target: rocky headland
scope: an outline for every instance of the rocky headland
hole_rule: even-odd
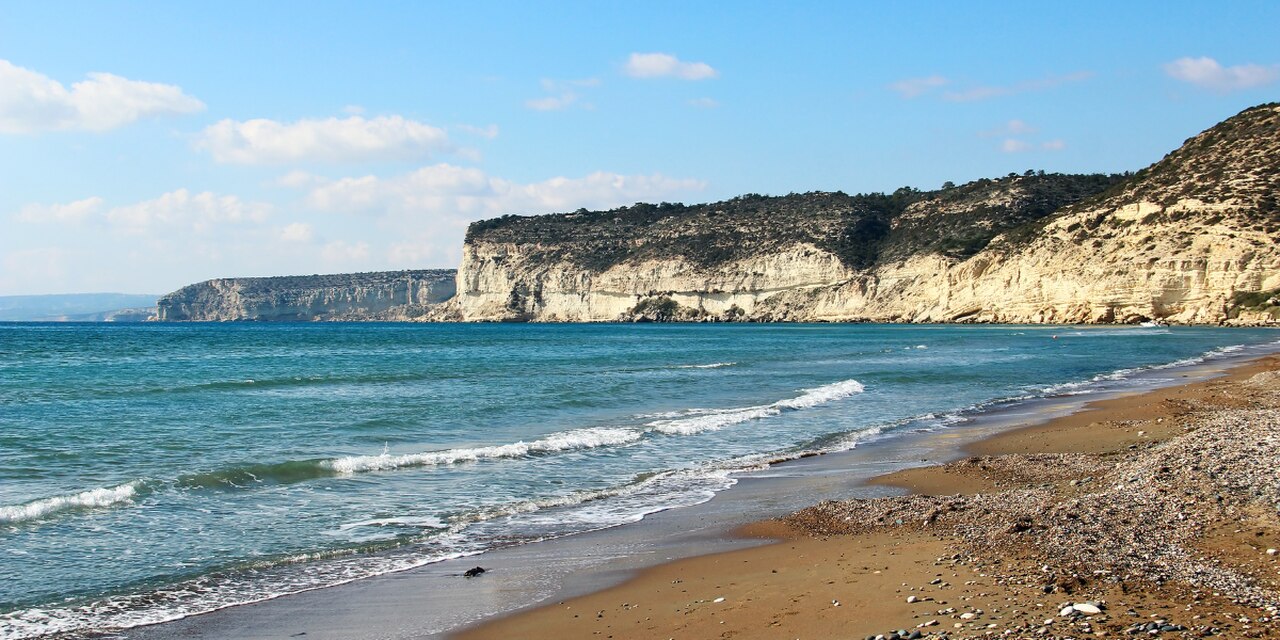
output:
[[[401,321],[421,319],[440,304],[452,298],[455,292],[455,272],[449,269],[325,275],[214,279],[187,286],[161,297],[157,304],[157,319],[163,321]]]
[[[1280,252],[1274,238],[1280,227],[1280,104],[1253,107],[1198,135],[1154,165],[1127,175],[1061,175],[1030,172],[925,192],[907,188],[888,194],[807,193],[776,197],[749,195],[706,205],[640,204],[613,210],[528,217],[511,216],[474,223],[467,232],[457,297],[448,307],[454,319],[558,321],[679,320],[1124,323],[1158,319],[1173,323],[1262,323],[1277,317],[1274,294],[1280,286]]]

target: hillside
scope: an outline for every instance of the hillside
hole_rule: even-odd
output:
[[[455,272],[450,269],[325,275],[214,279],[184,287],[159,299],[157,316],[160,321],[290,321],[407,320],[420,318],[454,295]]]
[[[968,322],[1133,322],[1156,318],[1185,323],[1262,322],[1273,316],[1271,291],[1280,288],[1280,256],[1273,237],[1280,226],[1280,105],[1254,106],[1193,138],[1152,166],[1126,176],[1024,174],[927,192],[903,188],[892,194],[807,193],[776,197],[750,195],[706,205],[642,204],[613,210],[528,217],[511,216],[474,223],[467,233],[457,298],[445,308],[451,318],[467,320],[593,321],[626,319]]]

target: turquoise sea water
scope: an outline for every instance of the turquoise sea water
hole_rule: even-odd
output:
[[[733,472],[809,452],[859,447],[907,430],[947,428],[988,407],[1053,395],[1088,393],[1132,383],[1141,370],[1249,352],[1280,338],[1269,330],[1100,327],[811,325],[407,325],[393,324],[217,325],[0,324],[0,605],[0,639],[136,626],[393,571],[493,548],[630,522],[657,510],[698,503],[734,483]]]

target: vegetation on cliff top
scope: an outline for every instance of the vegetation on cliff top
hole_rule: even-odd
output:
[[[866,269],[883,262],[929,253],[961,260],[982,251],[998,235],[1012,248],[1036,238],[1049,220],[1072,211],[1106,210],[1144,201],[1166,206],[1191,198],[1215,207],[1210,215],[1183,208],[1159,214],[1166,217],[1196,216],[1211,225],[1215,216],[1230,217],[1238,229],[1280,233],[1280,117],[1280,102],[1252,107],[1194,137],[1160,161],[1136,173],[1071,175],[1029,172],[926,191],[905,187],[894,192],[850,195],[840,192],[815,192],[777,196],[749,194],[721,202],[695,205],[642,203],[607,211],[590,211],[527,217],[511,215],[471,224],[466,242],[518,245],[522,259],[537,263],[567,262],[589,270],[602,271],[624,262],[680,258],[706,268],[807,243],[835,255],[849,268]]]
[[[233,278],[225,278],[206,281],[189,285],[161,297],[161,305],[172,299],[179,299],[205,289],[213,282],[234,283],[243,296],[274,295],[284,292],[355,287],[370,287],[407,279],[429,280],[438,279],[449,279],[455,277],[456,270],[413,270],[332,274]]]
[[[466,241],[518,245],[526,260],[550,263],[564,261],[599,272],[620,263],[680,257],[704,268],[807,243],[832,254],[852,269],[868,269],[882,259],[895,259],[922,252],[935,252],[958,258],[973,254],[1000,232],[1047,215],[1065,205],[1103,191],[1115,182],[1118,176],[1028,173],[993,180],[987,179],[927,192],[905,187],[890,194],[879,193],[848,195],[842,192],[814,192],[776,196],[748,194],[721,202],[697,205],[640,203],[607,211],[587,211],[539,216],[508,216],[472,223]]]

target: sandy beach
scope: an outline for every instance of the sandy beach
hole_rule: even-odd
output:
[[[1280,600],[1280,475],[1280,357],[1270,356],[1234,368],[1222,378],[1098,402],[1073,415],[996,435],[968,447],[969,458],[943,465],[908,469],[873,481],[910,491],[903,496],[822,503],[784,518],[748,526],[741,535],[779,540],[774,544],[674,562],[649,569],[617,587],[497,619],[455,635],[459,639],[506,638],[887,638],[1280,637],[1277,610]]]

